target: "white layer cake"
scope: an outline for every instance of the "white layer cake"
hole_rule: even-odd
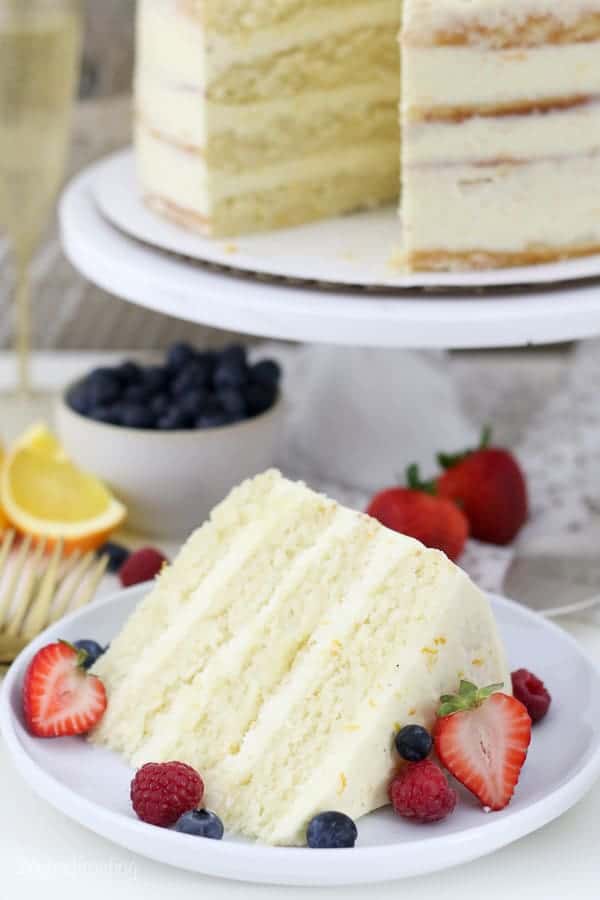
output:
[[[597,187],[600,173],[600,0],[299,0],[139,0],[136,84],[136,144],[140,183],[149,203],[173,220],[212,235],[223,236],[293,225],[397,199],[402,180],[403,264],[410,269],[454,269],[534,263],[600,251],[600,210]],[[400,48],[396,42],[403,14]],[[401,134],[403,165],[400,179]]]
[[[337,808],[355,819],[387,802],[387,785],[396,766],[392,738],[401,725],[414,722],[432,726],[440,694],[456,690],[462,677],[481,685],[503,682],[510,691],[510,676],[489,604],[467,576],[441,553],[385,528],[368,516],[349,510],[272,470],[237,487],[188,542],[173,565],[165,571],[94,669],[107,686],[108,711],[92,739],[124,754],[135,766],[148,761],[182,760],[196,767],[206,780],[206,805],[218,812],[229,830],[274,844],[303,844],[307,822],[317,812]]]

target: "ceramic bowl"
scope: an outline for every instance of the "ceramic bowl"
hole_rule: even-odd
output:
[[[128,508],[127,528],[145,535],[166,539],[183,539],[203,522],[213,507],[238,483],[271,467],[274,463],[283,426],[284,402],[280,393],[277,403],[266,413],[239,423],[211,429],[168,431],[135,429],[96,422],[75,412],[66,402],[66,397],[74,385],[70,385],[57,402],[55,413],[56,426],[65,451],[80,467],[93,473],[103,480]]]

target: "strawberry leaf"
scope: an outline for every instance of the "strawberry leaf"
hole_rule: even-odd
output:
[[[492,427],[488,424],[483,427],[481,434],[479,445],[474,448],[469,448],[463,451],[452,454],[440,453],[437,456],[437,461],[441,468],[445,470],[450,469],[458,465],[474,453],[478,451],[487,449],[491,444],[493,433]]]
[[[415,463],[409,466],[406,471],[406,481],[408,488],[432,495],[436,495],[436,484],[435,480],[431,480],[427,481],[422,479],[419,465]]]
[[[437,712],[437,717],[442,718],[461,711],[467,711],[478,707],[487,700],[490,696],[503,688],[503,684],[495,684],[481,688],[466,680],[461,680],[458,693],[453,695],[442,695],[440,699],[440,705]]]

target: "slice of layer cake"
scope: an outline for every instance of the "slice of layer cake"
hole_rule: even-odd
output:
[[[570,0],[562,3],[538,0],[404,0],[403,71],[403,233],[406,264],[413,269],[481,268],[532,264],[600,252],[600,0]]]
[[[396,200],[399,180],[399,66],[397,38],[400,16],[399,0],[325,0],[316,4],[285,0],[142,0],[139,4],[136,79],[136,143],[139,178],[148,203],[184,225],[217,236],[284,227]]]
[[[385,528],[368,516],[349,510],[272,470],[236,488],[188,542],[172,567],[167,568],[94,669],[107,686],[108,711],[92,739],[124,754],[134,764],[175,759],[194,765],[206,781],[206,804],[221,816],[228,829],[273,844],[303,844],[307,822],[318,812],[334,808],[356,818],[387,803],[387,785],[396,766],[392,737],[401,725],[413,722],[432,726],[440,695],[457,690],[461,677],[481,685],[501,682],[510,690],[510,676],[488,601],[465,574],[442,554]]]

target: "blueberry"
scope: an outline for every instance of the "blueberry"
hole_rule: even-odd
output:
[[[269,387],[265,385],[257,384],[249,384],[245,391],[245,396],[249,412],[252,416],[256,416],[266,412],[273,406],[277,398],[277,390],[274,386]]]
[[[109,558],[108,567],[109,572],[117,572],[128,558],[131,552],[126,548],[114,542],[107,542],[95,551],[99,557],[106,555]]]
[[[84,650],[87,655],[82,665],[85,670],[90,669],[100,656],[102,656],[105,652],[106,648],[102,647],[99,643],[93,640],[83,639],[74,642],[73,646],[80,650]]]
[[[412,724],[404,727],[398,732],[395,738],[395,745],[400,757],[409,762],[418,762],[427,758],[432,750],[433,744],[432,737],[426,729],[419,725]]]
[[[112,373],[105,370],[95,370],[86,380],[86,384],[88,399],[91,406],[107,406],[113,403],[119,398],[121,391],[121,386],[118,378]]]
[[[210,396],[206,390],[202,388],[199,388],[189,391],[177,399],[177,408],[182,415],[193,422],[197,417],[205,408],[208,405]]]
[[[132,384],[126,387],[122,395],[122,399],[125,404],[131,404],[135,405],[140,404],[144,404],[149,398],[152,392],[148,388],[143,382]]]
[[[117,421],[117,417],[114,408],[107,406],[94,406],[89,411],[88,416],[95,421],[106,424],[121,424]]]
[[[173,407],[157,420],[157,428],[160,430],[181,430],[190,427],[187,416],[183,415],[176,407]]]
[[[136,429],[150,429],[154,427],[156,423],[156,419],[149,407],[141,404],[129,404],[123,406],[123,410],[121,420],[123,426]]]
[[[246,363],[235,359],[223,359],[217,363],[213,378],[214,385],[216,389],[227,388],[239,388],[247,384],[248,380],[249,371]]]
[[[223,388],[218,393],[218,398],[223,409],[227,413],[243,418],[247,415],[247,403],[242,393],[238,390],[234,388]]]
[[[91,408],[89,400],[88,389],[86,383],[78,383],[67,393],[67,404],[75,411],[84,416],[88,415]]]
[[[154,395],[165,390],[167,387],[170,379],[170,375],[167,369],[161,366],[149,366],[142,370],[142,383],[147,390],[148,395]]]
[[[174,397],[179,397],[189,391],[206,387],[208,383],[208,370],[200,363],[196,361],[186,366],[176,377],[171,386],[171,392]]]
[[[224,411],[217,411],[215,412],[205,412],[198,417],[196,421],[196,428],[203,429],[222,427],[232,424],[235,419],[229,414]]]
[[[172,407],[172,399],[166,394],[157,394],[150,402],[150,408],[156,419],[160,418],[166,414]]]
[[[136,383],[140,381],[142,377],[142,367],[135,362],[127,360],[114,370],[115,375],[118,377],[122,385],[126,385]]]
[[[210,811],[204,810],[193,810],[182,815],[175,824],[174,831],[185,834],[217,840],[221,840],[224,833],[224,828],[222,822],[216,814]]]
[[[246,347],[240,344],[233,344],[222,349],[218,355],[218,362],[225,363],[235,363],[243,366],[247,366],[247,352]]]
[[[196,357],[196,351],[192,346],[183,342],[172,344],[167,353],[166,364],[169,369],[177,371],[182,369]]]
[[[309,823],[307,830],[307,843],[309,847],[318,849],[335,848],[351,848],[355,846],[358,834],[354,821],[343,813],[332,811],[317,814]]]
[[[254,383],[270,387],[277,387],[281,379],[281,368],[277,362],[270,359],[266,359],[252,366],[250,372],[250,380]]]

